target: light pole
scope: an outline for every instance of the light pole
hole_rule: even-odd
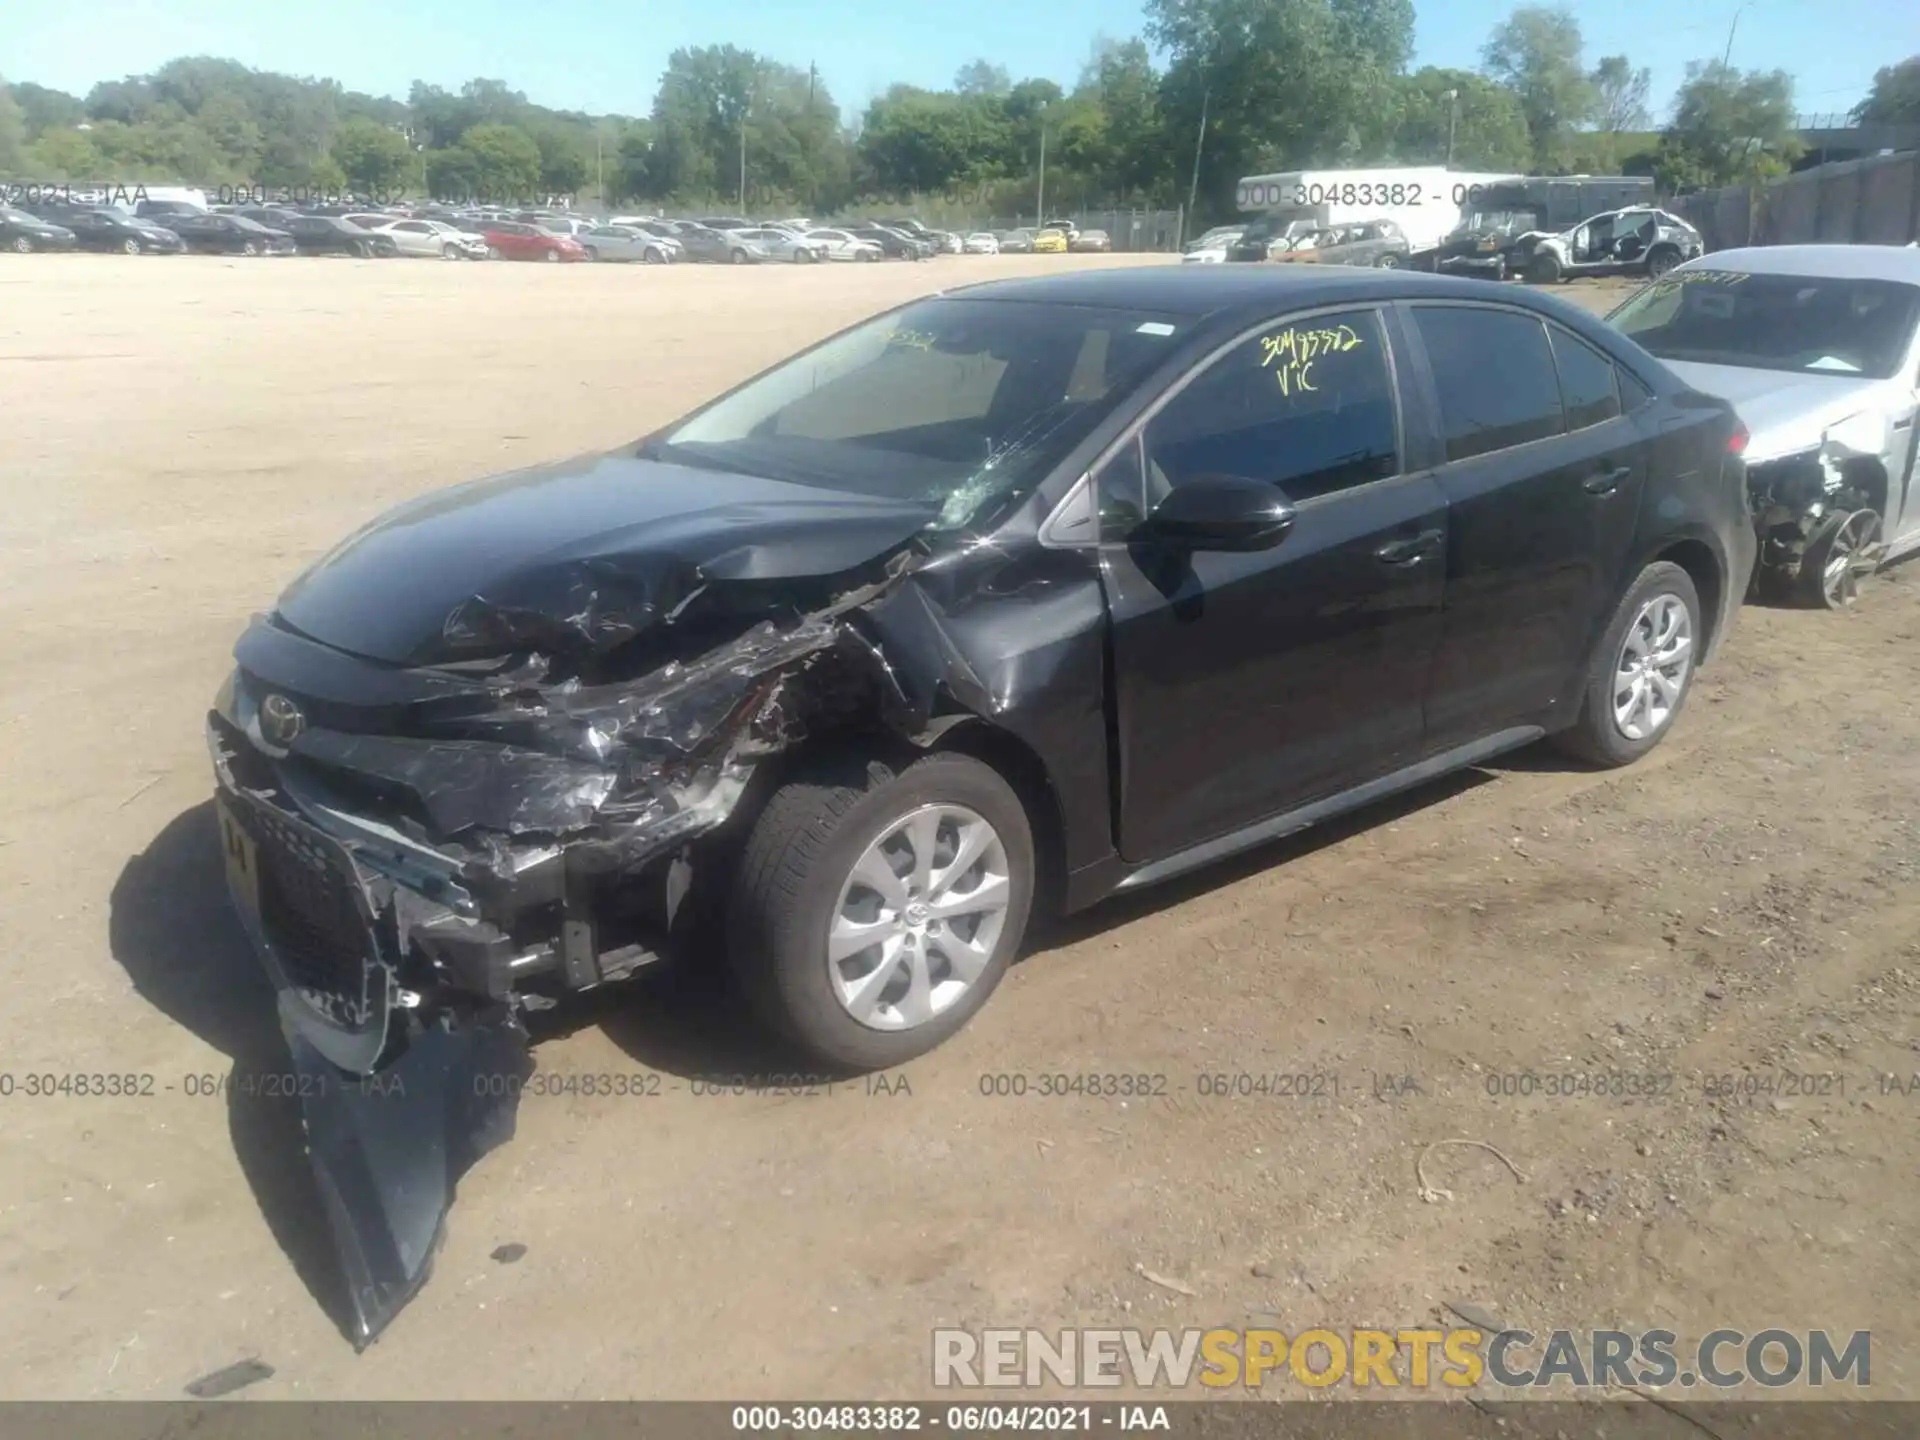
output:
[[[606,204],[606,197],[604,179],[604,171],[603,134],[596,127],[596,184],[598,202],[603,208]]]
[[[1454,156],[1456,121],[1457,115],[1456,104],[1459,93],[1457,89],[1449,89],[1443,93],[1449,107],[1449,121],[1445,168],[1451,169]]]
[[[739,210],[744,219],[746,209],[747,139],[747,122],[751,103],[750,98],[743,107],[740,120],[739,149]]]
[[[1177,238],[1177,245],[1184,246],[1184,232],[1194,213],[1197,202],[1197,190],[1210,102],[1210,87],[1203,92],[1203,102],[1196,137],[1196,145],[1190,185],[1189,201],[1185,213],[1181,216],[1180,232]]]
[[[1047,102],[1043,99],[1038,102],[1038,112],[1040,128],[1039,139],[1039,152],[1036,227],[1036,231],[1045,224],[1044,213],[1046,138],[1046,122],[1045,118]]]
[[[1754,0],[1744,0],[1735,10],[1730,24],[1728,37],[1723,57],[1723,68],[1730,65],[1731,50],[1739,18],[1745,9],[1749,8]]]

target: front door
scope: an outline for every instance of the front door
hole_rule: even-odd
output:
[[[1212,359],[1095,478],[1102,508],[1103,574],[1112,625],[1121,854],[1131,862],[1156,860],[1394,768],[1421,747],[1423,693],[1439,629],[1446,519],[1444,499],[1431,475],[1402,473],[1398,404],[1382,319],[1369,308],[1275,320]],[[1249,553],[1187,551],[1139,541],[1133,529],[1159,498],[1208,473],[1248,477],[1272,483],[1296,508],[1295,526],[1275,548]]]

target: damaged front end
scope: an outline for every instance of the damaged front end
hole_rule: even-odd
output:
[[[234,650],[238,667],[206,721],[229,880],[237,910],[277,989],[280,1020],[298,1070],[308,1149],[348,1283],[356,1346],[366,1346],[424,1283],[460,1173],[513,1132],[515,1102],[532,1065],[523,1014],[627,976],[665,956],[698,870],[698,842],[728,821],[759,764],[810,735],[875,723],[910,733],[906,700],[873,641],[845,623],[849,614],[892,592],[922,556],[909,544],[837,581],[695,585],[643,625],[576,627],[577,644],[511,613],[491,612],[479,627],[471,604],[449,617],[445,632],[513,648],[422,665],[384,664],[319,643],[278,617],[257,617]]]
[[[1814,449],[1747,465],[1748,487],[1760,548],[1753,582],[1756,595],[1767,600],[1832,609],[1850,608],[1857,600],[1860,581],[1877,569],[1885,554],[1881,518],[1886,496],[1873,460],[1830,438]]]

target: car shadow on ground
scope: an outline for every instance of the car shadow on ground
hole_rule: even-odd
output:
[[[273,991],[229,905],[213,805],[209,800],[175,817],[121,872],[110,895],[109,946],[138,992],[163,1013],[229,1058],[232,1068],[224,1080],[229,1130],[234,1150],[270,1232],[315,1300],[345,1338],[350,1336],[349,1309],[324,1210],[306,1158],[299,1103],[285,1079],[293,1070],[277,1017]]]

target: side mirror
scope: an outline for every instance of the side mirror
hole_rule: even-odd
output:
[[[1240,476],[1203,473],[1170,490],[1150,514],[1138,533],[1140,538],[1200,550],[1245,552],[1264,550],[1279,544],[1295,525],[1295,512],[1282,493],[1269,483]]]

